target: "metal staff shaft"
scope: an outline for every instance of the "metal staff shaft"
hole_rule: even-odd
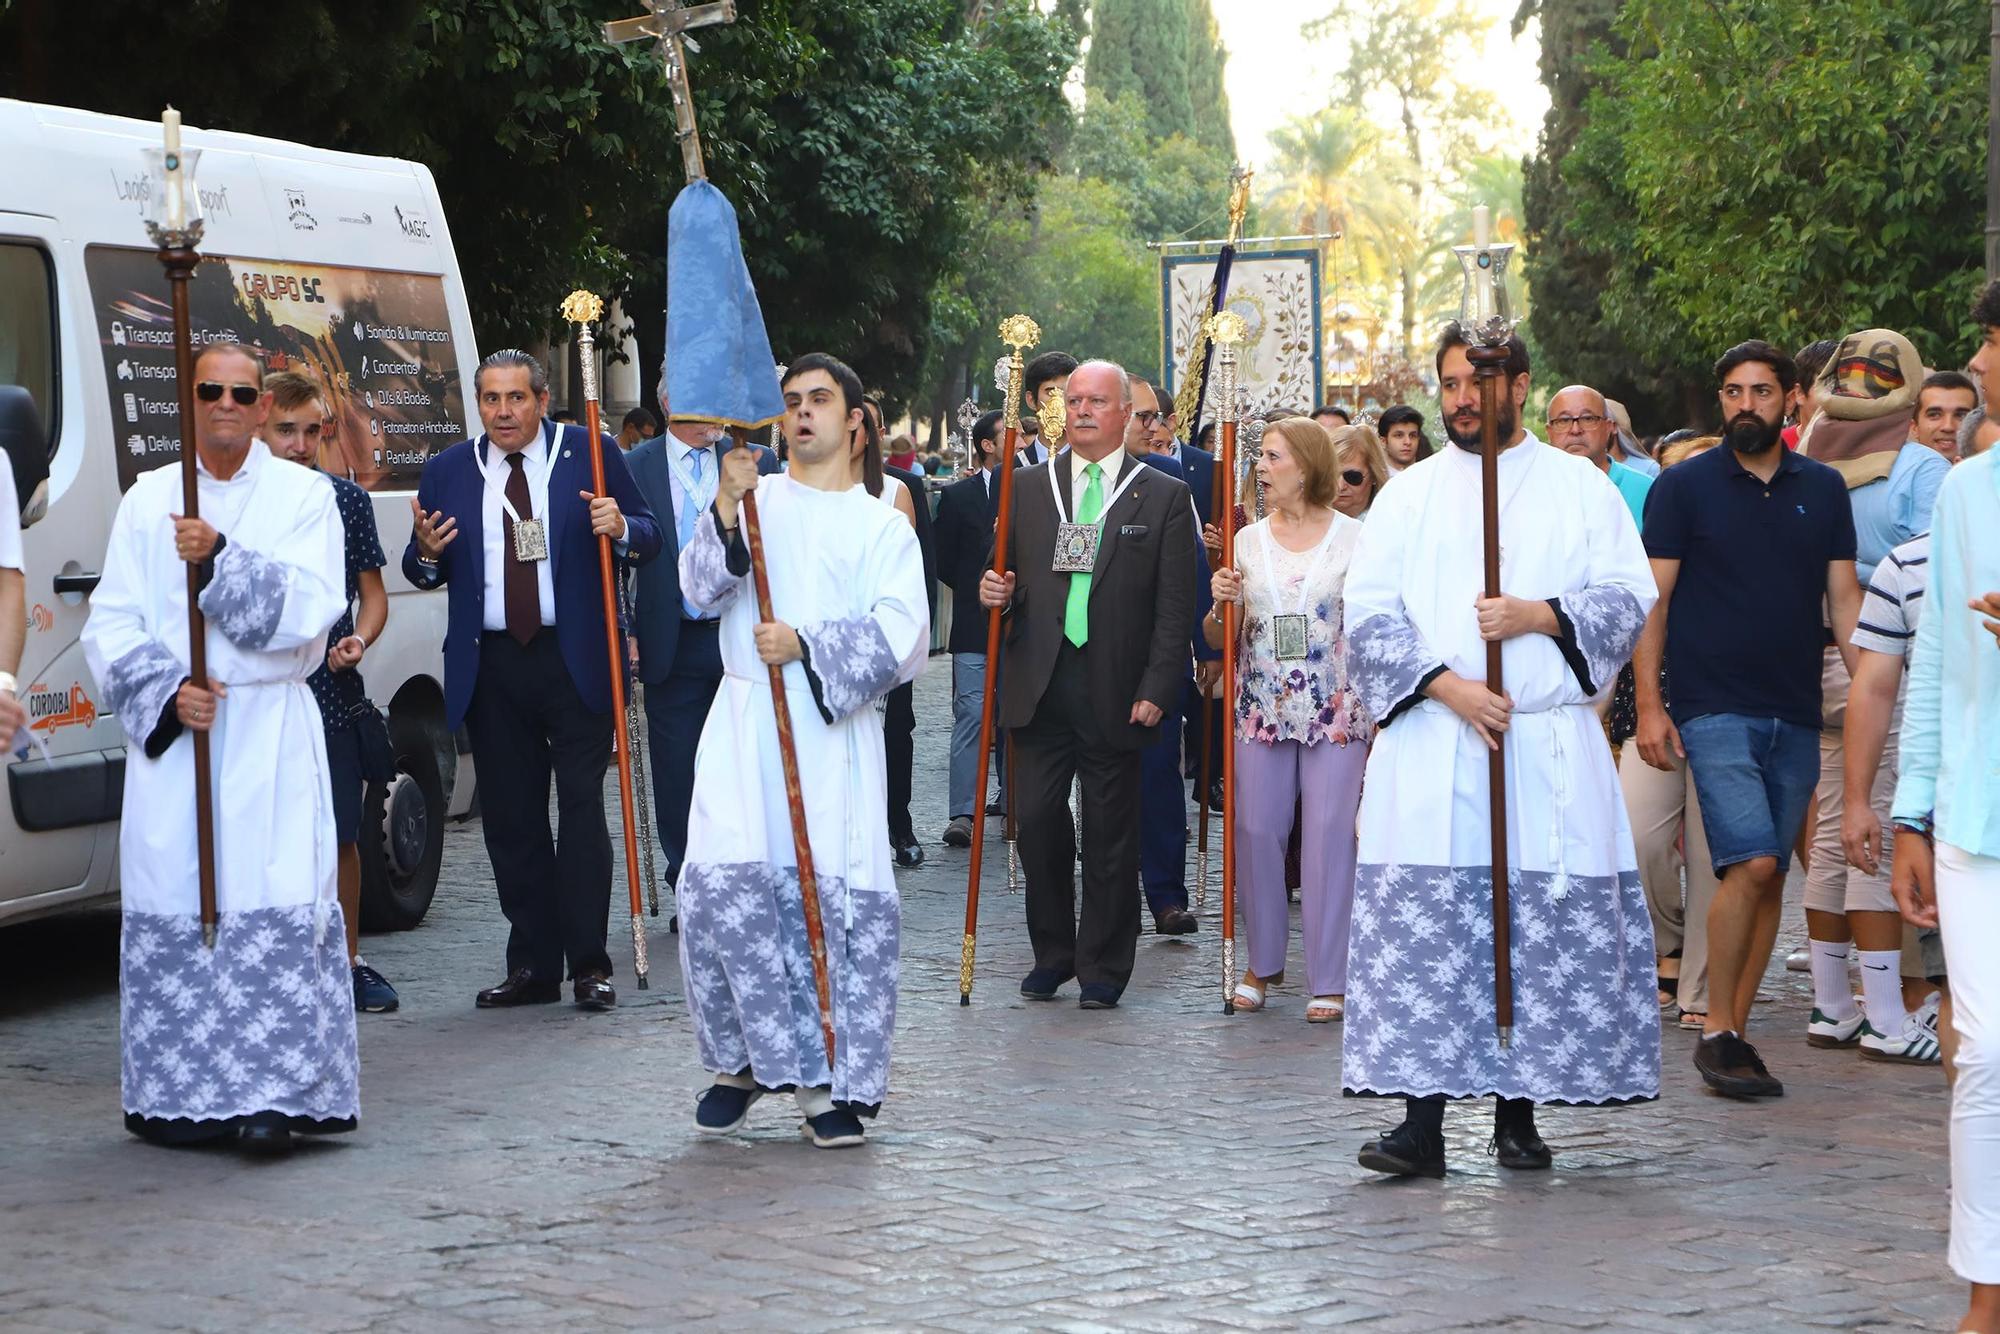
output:
[[[162,245],[157,252],[169,282],[174,333],[177,401],[181,447],[182,512],[185,518],[199,518],[199,488],[194,423],[194,365],[188,284],[201,258],[191,245]],[[203,946],[212,949],[217,941],[218,918],[209,732],[190,728],[195,789],[199,920]],[[187,562],[185,578],[189,642],[189,682],[200,690],[211,689],[206,667],[205,618],[197,602],[201,590],[198,564]]]
[[[649,989],[649,965],[640,894],[632,776],[632,747],[628,731],[623,737],[614,721],[613,729],[633,939],[634,969],[639,990]],[[603,609],[606,631],[613,719],[626,717],[625,669],[618,614],[612,541],[608,535],[597,535]],[[578,339],[585,366],[585,420],[595,497],[607,496],[595,378],[593,343],[586,325]]]
[[[1489,800],[1490,806],[1496,1038],[1500,1048],[1510,1048],[1514,1017],[1514,1002],[1511,969],[1511,916],[1505,754],[1503,734],[1489,752]],[[1507,345],[1485,346],[1476,343],[1465,350],[1477,376],[1481,394],[1482,426],[1482,489],[1484,588],[1486,598],[1501,597],[1500,573],[1498,478],[1500,446],[1498,435],[1498,397],[1505,383],[1503,377],[1509,352]],[[1495,694],[1504,694],[1501,641],[1493,639],[1486,644],[1486,688]]]
[[[1221,749],[1224,788],[1221,860],[1221,894],[1224,1014],[1235,1014],[1234,989],[1236,984],[1234,814],[1237,796],[1233,745],[1225,743]],[[1224,715],[1226,725],[1233,716],[1239,628],[1239,608],[1236,602],[1225,602],[1223,612],[1224,627],[1222,697],[1231,712]],[[1219,430],[1220,455],[1218,462],[1227,477],[1234,479],[1237,429],[1233,404],[1225,404]],[[1224,568],[1234,568],[1235,528],[1234,493],[1225,498],[1221,518],[1221,562]],[[1234,394],[1233,375],[1225,371],[1226,393]]]
[[[1000,662],[1003,608],[988,608],[976,785],[959,982],[959,1005],[969,1006],[975,959],[979,893],[983,858],[987,775],[991,762],[995,728],[996,692]],[[1010,413],[1003,434],[996,504],[995,543],[991,571],[998,576],[1006,575],[1013,499],[1015,453],[1019,420]],[[1013,783],[1011,771],[1007,785],[1008,825],[1012,824]],[[1010,837],[1009,846],[1011,886],[1014,850]],[[1014,391],[1011,384],[1007,392],[1011,406]]]
[[[836,1048],[825,937],[813,857],[799,773],[798,757],[781,665],[768,664],[768,673],[806,928],[829,1075],[833,1075]],[[774,622],[775,617],[754,489],[743,496],[740,505],[742,526],[751,561],[754,586],[760,622]],[[748,448],[745,432],[732,431],[738,448]]]
[[[1007,848],[1007,886],[1009,894],[1019,892],[1018,833],[1015,800],[1014,742],[1010,734],[1004,741],[1003,755],[1005,798],[1002,832]]]
[[[648,774],[643,727],[643,685],[635,678],[629,687],[625,716],[626,734],[631,753],[635,783],[640,793],[651,794],[653,790]],[[652,834],[642,805],[636,812],[641,857],[649,916],[659,916],[659,900]]]

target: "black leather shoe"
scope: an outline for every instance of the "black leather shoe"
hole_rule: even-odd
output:
[[[1005,816],[1006,808],[1003,802],[996,800],[988,803],[985,809],[985,814],[990,817],[995,816]]]
[[[574,979],[573,994],[575,1003],[579,1008],[595,1011],[608,1011],[616,1006],[616,991],[608,979],[596,974],[585,974]]]
[[[290,1153],[295,1144],[285,1116],[277,1113],[258,1113],[244,1119],[238,1134],[238,1146],[243,1152],[258,1156],[276,1157]]]
[[[1198,931],[1198,920],[1193,913],[1184,908],[1170,907],[1155,915],[1155,924],[1156,934],[1165,935],[1180,935],[1193,934]]]
[[[924,864],[925,856],[922,846],[912,838],[910,841],[898,844],[895,849],[895,860],[897,865],[906,869],[919,867]]]
[[[1053,969],[1036,968],[1024,977],[1020,985],[1020,993],[1025,998],[1038,1001],[1049,1001],[1054,999],[1059,988],[1074,975]]]
[[[1552,1153],[1533,1126],[1510,1126],[1497,1126],[1489,1150],[1493,1152],[1499,1166],[1516,1170],[1548,1170],[1552,1165]]]
[[[1079,1008],[1086,1010],[1106,1010],[1118,1008],[1120,991],[1107,983],[1083,984],[1080,989]]]
[[[1441,1180],[1446,1174],[1444,1147],[1441,1137],[1422,1131],[1406,1122],[1362,1147],[1358,1155],[1359,1165],[1374,1171],[1395,1176],[1418,1176]]]
[[[511,971],[502,983],[478,992],[475,1003],[478,1008],[499,1008],[530,1004],[554,1003],[560,999],[560,985],[558,981],[541,979],[531,969],[521,968]]]

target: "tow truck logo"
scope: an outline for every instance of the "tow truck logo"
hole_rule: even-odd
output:
[[[93,727],[97,717],[96,707],[80,684],[73,683],[66,693],[38,683],[30,687],[26,701],[31,730],[51,734],[62,727],[73,724]]]

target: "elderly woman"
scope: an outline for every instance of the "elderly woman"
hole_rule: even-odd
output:
[[[1380,438],[1370,426],[1358,425],[1334,430],[1330,436],[1338,460],[1337,487],[1332,506],[1342,514],[1355,519],[1364,519],[1376,496],[1390,476],[1387,458]]]
[[[1223,646],[1222,605],[1242,605],[1235,717],[1237,859],[1249,945],[1249,968],[1235,990],[1239,1009],[1262,1010],[1267,986],[1283,977],[1290,924],[1284,858],[1295,805],[1302,800],[1302,919],[1311,1023],[1343,1018],[1349,931],[1355,872],[1355,822],[1371,727],[1347,683],[1341,600],[1345,576],[1360,530],[1357,522],[1335,509],[1336,454],[1324,428],[1302,416],[1274,423],[1267,429],[1257,470],[1269,515],[1242,530],[1235,547],[1237,568],[1219,568],[1212,579],[1216,608],[1202,628],[1211,647]]]

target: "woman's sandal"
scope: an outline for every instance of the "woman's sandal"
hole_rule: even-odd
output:
[[[1681,1029],[1699,1032],[1705,1028],[1706,1014],[1689,1011],[1682,1011],[1678,1022]]]
[[[1306,1018],[1308,1023],[1325,1023],[1338,1022],[1344,1020],[1344,997],[1331,996],[1313,997],[1306,1008]]]
[[[1234,1008],[1242,1012],[1254,1012],[1262,1010],[1265,1006],[1265,984],[1243,981],[1236,984],[1234,991]]]

